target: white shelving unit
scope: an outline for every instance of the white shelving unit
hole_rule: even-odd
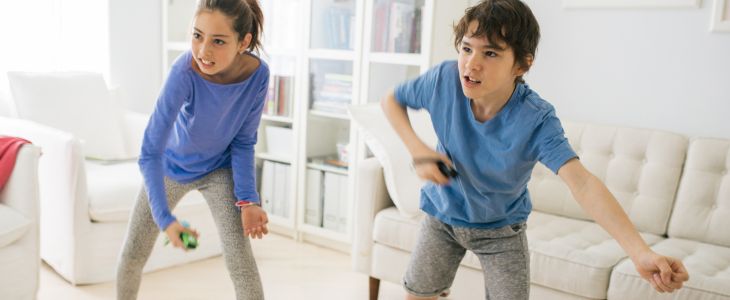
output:
[[[452,60],[458,58],[454,44],[453,27],[472,3],[468,0],[366,0],[366,15],[364,27],[364,37],[361,74],[361,83],[364,88],[360,90],[357,104],[377,103],[390,90],[400,83],[418,76],[445,60]],[[358,138],[355,148],[355,162],[361,161],[371,155],[362,138]],[[356,172],[352,172],[350,176],[357,182]]]
[[[172,64],[178,56],[190,48],[191,30],[191,22],[196,6],[196,0],[162,0],[162,36],[163,40],[162,47],[162,67],[163,80],[166,78]]]
[[[263,49],[261,56],[269,66],[271,75],[266,108],[262,117],[256,149],[256,166],[261,172],[257,178],[260,187],[259,192],[263,202],[275,201],[274,206],[263,204],[268,213],[272,230],[278,233],[287,235],[293,238],[298,238],[296,193],[299,182],[298,169],[302,168],[303,162],[296,157],[299,152],[297,137],[301,135],[301,127],[297,116],[299,114],[303,83],[301,75],[303,56],[301,49],[303,41],[301,37],[304,32],[303,19],[300,12],[305,3],[300,0],[259,0],[264,14]],[[279,164],[273,179],[265,174],[264,164]],[[279,134],[288,131],[288,135],[274,135],[266,129],[270,127],[278,129]],[[268,180],[275,190],[272,195],[266,191],[265,186]],[[288,170],[282,173],[282,166]],[[282,181],[282,175],[287,178]]]
[[[300,239],[349,252],[352,236],[352,212],[357,164],[369,154],[346,110],[348,105],[378,102],[386,92],[402,81],[416,77],[443,60],[457,58],[453,45],[452,26],[463,14],[470,1],[463,0],[260,0],[264,14],[264,51],[261,56],[269,65],[272,74],[269,101],[261,122],[256,151],[259,191],[264,199],[272,185],[276,192],[285,191],[285,210],[268,208],[272,230]],[[188,28],[196,0],[163,0],[164,38],[163,66],[166,74],[173,59],[189,47],[189,33],[179,28]],[[273,166],[289,167],[288,175],[277,173],[276,180],[270,183],[262,173]],[[336,218],[327,219],[326,211],[336,199]],[[320,215],[312,214],[312,207],[319,207]],[[266,132],[274,126],[274,133]]]

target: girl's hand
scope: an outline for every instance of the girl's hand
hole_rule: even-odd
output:
[[[413,156],[413,166],[419,178],[430,181],[439,185],[445,185],[449,183],[449,178],[440,171],[437,164],[439,160],[443,161],[448,167],[453,167],[453,164],[447,156],[441,153],[429,149],[428,152],[418,154]]]
[[[191,228],[187,228],[181,225],[178,221],[175,221],[169,225],[165,228],[165,232],[170,242],[174,247],[184,249],[182,250],[187,251],[183,244],[182,240],[180,238],[180,233],[185,232],[192,235],[197,239],[199,235],[197,231]]]
[[[266,212],[260,207],[256,205],[251,205],[241,208],[241,214],[242,224],[244,231],[244,235],[255,239],[256,238],[261,239],[263,235],[268,234],[268,229],[266,224],[268,223],[268,218]]]

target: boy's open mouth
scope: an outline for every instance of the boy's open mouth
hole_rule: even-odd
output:
[[[476,80],[474,79],[469,76],[464,76],[465,81],[469,83],[473,83],[478,84],[482,82],[478,80]]]

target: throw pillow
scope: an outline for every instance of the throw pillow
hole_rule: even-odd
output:
[[[426,182],[418,177],[411,165],[412,158],[405,145],[391,126],[379,104],[366,104],[368,105],[350,106],[350,113],[352,118],[361,129],[364,134],[365,142],[375,156],[380,162],[383,168],[386,187],[391,198],[401,214],[408,217],[416,216],[421,213],[419,207],[420,189]],[[409,111],[411,124],[418,136],[428,145],[435,149],[437,138],[431,123],[429,114],[424,110],[419,111]]]
[[[121,112],[112,102],[105,82],[101,74],[84,72],[27,73],[20,72],[9,72],[8,77],[14,102],[19,117],[62,130],[71,133],[81,141],[86,158],[109,160],[131,159],[131,155],[126,151],[122,125]]]

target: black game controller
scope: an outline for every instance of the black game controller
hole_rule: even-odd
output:
[[[437,163],[438,168],[443,175],[450,178],[456,177],[458,174],[456,170],[448,166],[442,161],[438,160]]]

